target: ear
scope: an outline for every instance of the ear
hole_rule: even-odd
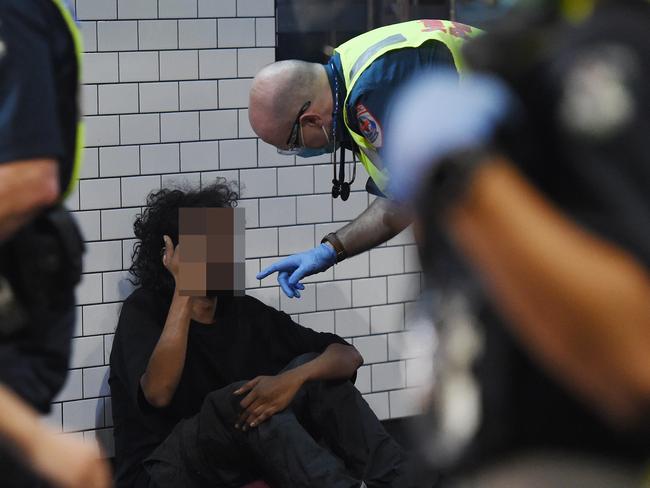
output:
[[[317,114],[304,114],[301,118],[301,122],[303,126],[310,127],[321,127],[323,124],[321,117]]]

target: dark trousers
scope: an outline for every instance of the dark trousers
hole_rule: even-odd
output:
[[[241,411],[239,404],[242,398],[232,395],[244,382],[234,383],[207,396],[199,413],[195,416],[179,423],[165,441],[144,463],[155,486],[163,488],[198,487],[239,487],[256,479],[263,479],[275,488],[303,487],[316,488],[358,488],[363,480],[371,488],[387,487],[396,488],[416,486],[407,481],[409,475],[404,451],[387,433],[358,391],[349,381],[324,382],[316,381],[305,385],[296,396],[290,407],[272,417],[257,427],[244,432],[233,428]],[[312,359],[312,355],[298,358],[287,367],[293,367]]]

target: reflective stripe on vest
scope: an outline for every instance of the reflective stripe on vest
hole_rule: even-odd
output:
[[[81,86],[82,70],[83,48],[83,39],[81,34],[69,9],[62,0],[52,0],[58,8],[69,29],[74,45],[77,64],[78,76],[78,82]],[[80,115],[77,125],[74,156],[74,163],[69,184],[61,196],[64,200],[74,189],[75,184],[78,180],[83,162],[83,154],[85,134],[85,128]],[[78,96],[80,96],[80,90],[77,90]]]
[[[369,175],[383,192],[387,190],[388,174],[374,164],[368,153],[375,153],[375,148],[362,135],[357,133],[351,128],[348,117],[347,105],[350,94],[361,75],[377,58],[390,51],[409,47],[416,48],[428,41],[435,40],[443,43],[450,50],[456,68],[461,76],[465,70],[461,50],[465,41],[483,32],[479,29],[456,22],[441,20],[423,19],[386,26],[367,32],[344,43],[335,49],[335,53],[339,53],[347,94],[343,107],[343,115],[344,123],[349,133],[360,149],[358,156]]]

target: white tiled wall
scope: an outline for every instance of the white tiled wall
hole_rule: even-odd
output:
[[[414,392],[419,385],[417,362],[403,354],[405,302],[415,300],[421,286],[413,237],[407,232],[379,248],[339,264],[332,270],[310,277],[300,300],[285,298],[273,277],[259,282],[253,275],[279,257],[312,247],[324,236],[360,213],[372,200],[363,189],[367,177],[360,164],[350,200],[331,200],[331,168],[327,158],[303,159],[278,155],[275,149],[255,138],[247,117],[248,88],[259,68],[275,60],[274,0],[76,0],[76,9],[86,45],[83,98],[87,135],[86,160],[78,190],[67,203],[79,220],[87,243],[84,278],[78,289],[79,313],[68,380],[47,420],[69,434],[100,441],[112,455],[112,436],[107,364],[121,302],[132,291],[126,279],[133,243],[132,222],[151,190],[175,183],[207,184],[220,175],[240,183],[241,205],[247,209],[247,284],[250,294],[291,314],[297,322],[319,331],[335,332],[351,341],[363,354],[366,365],[359,371],[357,385],[381,419],[411,415],[417,408]]]

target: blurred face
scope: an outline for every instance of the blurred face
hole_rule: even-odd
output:
[[[226,292],[241,296],[244,292],[245,261],[244,256],[245,244],[244,237],[245,223],[244,208],[180,208],[179,213],[179,291],[182,296],[213,296],[220,292]]]

